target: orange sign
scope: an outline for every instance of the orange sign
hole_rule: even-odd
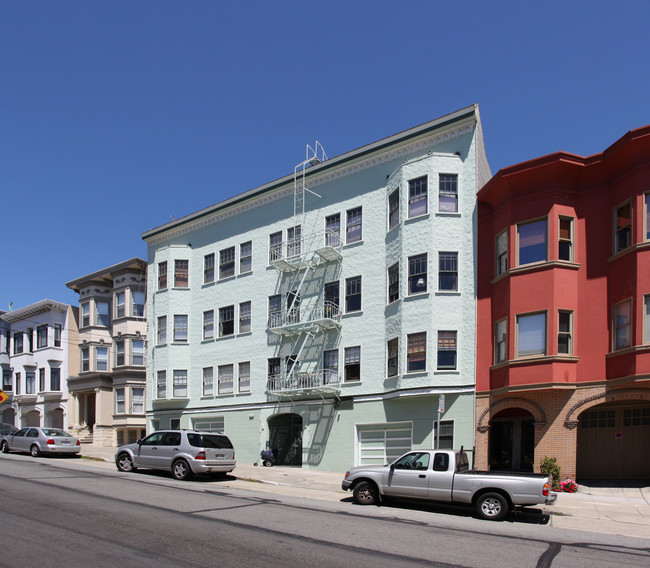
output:
[[[9,394],[8,396],[4,391],[0,390],[0,404],[2,403],[9,398]]]

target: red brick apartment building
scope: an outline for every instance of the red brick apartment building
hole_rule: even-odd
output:
[[[650,125],[629,132],[601,154],[585,157],[560,152],[502,169],[478,192],[477,404],[476,425],[477,466],[484,468],[538,471],[544,456],[557,458],[563,478],[576,476],[580,479],[650,479]]]

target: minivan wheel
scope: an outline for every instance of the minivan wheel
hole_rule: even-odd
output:
[[[119,471],[126,472],[131,472],[136,470],[133,464],[133,462],[129,455],[125,453],[119,455],[116,464]]]
[[[30,447],[30,453],[32,457],[38,457],[40,454],[41,453],[37,445],[36,446],[35,444]]]
[[[192,472],[190,466],[185,460],[180,459],[175,461],[172,465],[172,473],[174,478],[178,480],[188,480],[192,476]]]

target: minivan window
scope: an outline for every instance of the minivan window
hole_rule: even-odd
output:
[[[214,449],[232,449],[233,447],[231,442],[227,436],[212,434],[203,435],[201,434],[188,434],[188,440],[190,444],[195,447],[200,447]]]

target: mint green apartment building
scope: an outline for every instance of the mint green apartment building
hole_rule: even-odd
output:
[[[262,449],[274,449],[280,464],[339,471],[358,464],[385,463],[414,448],[474,446],[476,192],[491,176],[485,154],[479,111],[475,105],[329,159],[320,143],[307,147],[305,158],[287,156],[289,175],[142,234],[148,246],[147,429],[188,428],[225,432],[234,442],[238,462],[257,462]]]

